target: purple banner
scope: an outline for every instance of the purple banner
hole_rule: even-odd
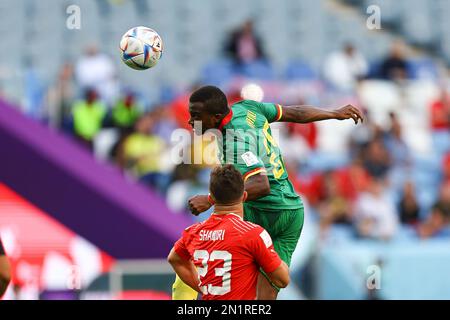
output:
[[[174,241],[180,237],[183,229],[192,222],[188,217],[171,212],[167,207],[163,198],[138,184],[126,180],[117,169],[111,165],[99,162],[86,150],[68,137],[54,131],[24,116],[10,105],[0,101],[0,180],[41,209],[115,258],[129,259],[146,258],[161,258],[166,257]]]

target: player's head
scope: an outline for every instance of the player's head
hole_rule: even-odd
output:
[[[229,112],[228,103],[226,96],[219,88],[212,86],[204,86],[192,93],[189,102],[189,110],[190,116],[189,123],[194,129],[194,122],[197,121],[201,122],[202,126],[201,132],[196,132],[196,134],[202,134],[211,129],[218,128],[221,121],[224,117]]]
[[[219,166],[215,167],[211,173],[210,180],[210,184],[209,188],[212,199],[216,205],[231,205],[240,203],[245,201],[247,194],[244,190],[244,181],[241,173],[230,164]]]

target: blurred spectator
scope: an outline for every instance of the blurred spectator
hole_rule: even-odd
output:
[[[361,194],[356,202],[354,212],[355,221],[357,232],[360,237],[387,240],[393,237],[397,231],[398,223],[398,218],[394,203],[385,194],[385,183],[383,178],[374,177],[369,184],[368,191]]]
[[[418,228],[418,235],[422,238],[428,238],[432,237],[439,236],[442,231],[444,231],[446,226],[448,226],[450,219],[450,214],[448,208],[441,202],[437,202],[432,208],[431,213],[427,217],[427,218]]]
[[[385,135],[385,141],[386,147],[392,160],[392,164],[398,168],[404,168],[409,166],[411,162],[411,154],[410,150],[408,146],[403,139],[402,134],[402,128],[398,118],[395,113],[390,113],[391,127]]]
[[[383,143],[382,139],[376,138],[370,142],[363,153],[364,162],[364,166],[367,171],[371,176],[378,177],[383,177],[387,174],[389,170],[391,165],[391,161],[387,150]]]
[[[189,101],[190,93],[186,93],[177,97],[170,105],[170,108],[172,115],[176,122],[179,127],[188,130],[192,130],[192,128],[188,123],[190,116],[188,106],[189,108]]]
[[[49,89],[48,96],[49,121],[51,126],[58,128],[63,127],[64,129],[68,129],[72,104],[75,92],[74,83],[74,74],[73,65],[67,62],[63,64],[53,87]]]
[[[420,224],[417,230],[418,234],[421,238],[428,238],[438,236],[449,236],[450,234],[448,227],[450,223],[450,183],[444,183],[441,187],[438,200],[431,209],[431,213],[429,214],[424,222]]]
[[[450,152],[443,157],[442,167],[443,169],[443,185],[450,184]]]
[[[78,83],[82,89],[89,88],[94,88],[98,92],[101,99],[109,105],[112,105],[116,98],[116,95],[119,90],[115,66],[111,58],[104,54],[99,53],[96,46],[89,46],[86,50],[85,55],[77,61],[75,72]]]
[[[85,100],[76,102],[73,107],[73,121],[75,134],[83,141],[87,143],[92,149],[92,140],[101,129],[106,113],[106,109],[102,103],[98,101],[97,94],[94,89],[87,89],[85,95]]]
[[[403,185],[403,193],[399,205],[400,220],[402,224],[406,224],[415,225],[419,222],[419,213],[420,209],[415,193],[415,188],[412,182],[408,181]]]
[[[134,132],[127,136],[119,150],[119,163],[124,169],[128,169],[145,184],[156,188],[161,191],[164,191],[168,178],[168,176],[162,172],[162,160],[166,145],[163,139],[153,134],[154,119],[149,115],[145,115],[137,121]]]
[[[199,188],[201,187],[198,180],[198,174],[201,169],[200,165],[186,164],[181,164],[176,166],[173,175],[171,183],[167,191],[167,204],[173,211],[177,212],[188,211],[188,199],[193,195],[197,194]]]
[[[405,48],[403,42],[397,41],[392,44],[391,50],[389,54],[382,62],[380,69],[381,78],[385,79],[398,82],[407,79],[408,76],[407,71],[407,60],[405,54]]]
[[[232,58],[235,62],[239,64],[252,62],[260,59],[264,59],[265,57],[259,37],[255,33],[253,27],[253,23],[251,20],[247,20],[242,26],[232,33],[230,37],[227,42],[225,50]]]
[[[130,93],[127,93],[124,98],[119,100],[114,107],[112,111],[112,119],[114,126],[123,129],[127,129],[133,127],[135,123],[139,117],[141,113],[140,109],[137,103],[136,103],[134,94]]]
[[[328,172],[324,174],[324,188],[325,200],[320,203],[318,207],[318,210],[320,218],[320,226],[322,230],[326,230],[332,224],[340,223],[341,224],[351,224],[352,218],[351,204],[346,198],[342,196],[338,186],[332,172]]]
[[[24,77],[25,83],[25,105],[26,113],[33,118],[40,120],[44,118],[44,111],[43,113],[45,89],[41,79],[35,67],[31,61],[27,61],[25,71]]]
[[[383,131],[379,125],[374,122],[369,112],[365,112],[365,118],[362,124],[357,126],[353,129],[352,133],[349,137],[349,145],[351,157],[363,155],[366,149],[370,142],[377,138],[383,138]]]
[[[441,88],[441,93],[439,99],[432,102],[430,106],[431,122],[431,128],[438,131],[441,130],[450,130],[450,96],[446,89],[447,88]]]
[[[287,123],[288,133],[289,135],[302,137],[305,141],[311,150],[313,150],[317,148],[317,144],[318,132],[317,126],[318,125],[313,122],[305,124],[291,123]]]
[[[151,113],[155,124],[153,128],[153,132],[164,140],[166,143],[170,144],[174,130],[178,129],[177,122],[173,119],[171,111],[169,106],[165,105],[159,105],[154,107]],[[192,128],[189,130],[192,131]]]
[[[348,43],[340,51],[332,53],[327,57],[324,63],[324,77],[333,87],[339,90],[346,91],[354,90],[358,80],[362,79],[367,75],[368,69],[368,65],[364,57],[356,50],[352,44]]]
[[[178,127],[186,129],[190,131],[193,129],[188,123],[190,117],[189,110],[189,100],[191,93],[199,88],[199,84],[195,84],[186,92],[181,94],[170,103],[170,109],[172,114],[173,120],[174,118],[178,126]]]
[[[362,158],[357,154],[352,160],[349,166],[336,170],[334,177],[336,181],[337,186],[341,196],[348,200],[354,202],[357,198],[359,193],[366,191],[369,185],[370,181],[370,177],[368,173],[363,166]]]

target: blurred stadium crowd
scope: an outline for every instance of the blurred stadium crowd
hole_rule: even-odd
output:
[[[73,137],[93,152],[98,159],[115,163],[129,179],[137,179],[166,198],[168,206],[181,214],[187,214],[187,199],[195,194],[207,192],[210,165],[172,164],[170,156],[173,145],[171,134],[177,127],[189,130],[187,105],[190,91],[203,84],[214,84],[226,89],[230,103],[246,98],[284,104],[309,104],[321,107],[336,107],[351,102],[365,111],[366,121],[361,125],[331,121],[311,124],[273,124],[280,132],[279,140],[290,178],[307,205],[307,218],[319,227],[319,238],[326,239],[335,226],[343,226],[354,240],[365,238],[387,241],[399,238],[450,238],[450,75],[446,53],[421,45],[401,28],[378,31],[392,35],[379,56],[366,55],[360,47],[367,48],[371,39],[352,41],[353,37],[341,38],[321,58],[304,56],[299,59],[292,59],[285,70],[273,61],[272,37],[278,36],[256,28],[265,21],[240,19],[222,40],[220,54],[202,64],[190,83],[161,85],[149,99],[144,87],[136,87],[119,76],[123,66],[118,67],[119,56],[92,45],[86,47],[84,54],[64,63],[53,81],[46,83],[39,80],[39,74],[29,71],[25,80],[27,106],[23,111],[32,117]],[[146,71],[149,77],[166,63],[164,56],[154,69]],[[357,11],[362,2],[345,1]],[[165,40],[164,29],[155,28]],[[146,1],[135,1],[138,6],[146,5]],[[108,5],[121,5],[111,1]],[[174,50],[166,45],[167,52]],[[151,83],[158,82],[156,75]],[[345,2],[334,1],[340,6]],[[341,8],[332,9],[340,13]]]

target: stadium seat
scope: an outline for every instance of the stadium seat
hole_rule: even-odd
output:
[[[247,63],[241,66],[237,67],[238,72],[244,76],[251,79],[256,79],[271,80],[275,79],[275,73],[270,63],[261,60],[255,62]]]
[[[316,73],[309,64],[303,61],[291,61],[288,65],[286,69],[285,76],[287,80],[315,80],[317,79],[317,75]]]
[[[415,59],[409,60],[407,65],[408,69],[408,74],[410,78],[415,79],[422,79],[437,80],[439,75],[438,76],[438,71],[436,66],[432,59],[428,58],[423,58],[419,59]]]

